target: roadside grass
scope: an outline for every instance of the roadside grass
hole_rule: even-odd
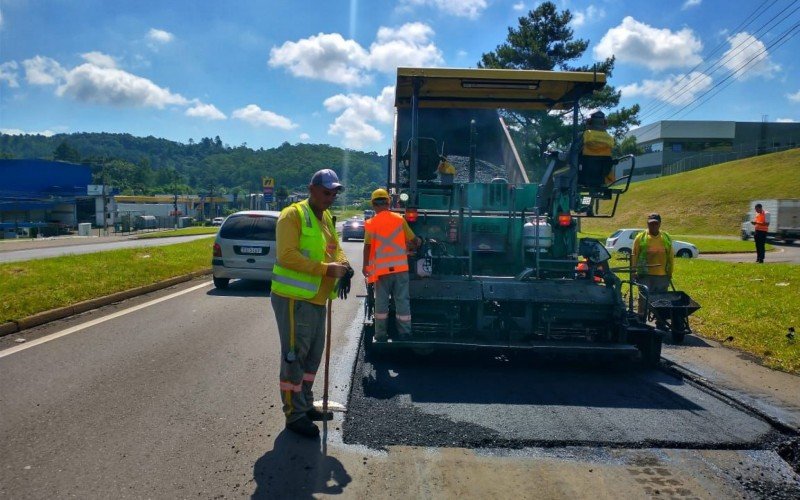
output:
[[[629,191],[621,196],[615,217],[610,219],[595,218],[584,222],[583,229],[590,232],[610,233],[619,228],[644,226],[647,213],[658,212],[662,215],[664,229],[672,234],[739,235],[741,222],[749,207],[749,201],[760,198],[796,198],[800,188],[800,177],[797,173],[797,166],[800,162],[800,147],[791,150],[729,162],[679,174],[633,183]]]
[[[684,291],[701,305],[701,309],[689,317],[693,331],[705,337],[721,341],[729,347],[752,354],[761,359],[769,367],[792,373],[800,373],[800,332],[797,339],[792,342],[786,336],[789,327],[800,330],[800,266],[788,264],[729,263],[696,259],[676,259],[674,282],[676,289]],[[733,340],[726,341],[731,336]]]
[[[199,226],[197,227],[190,227],[173,230],[162,231],[146,233],[137,236],[135,239],[145,239],[160,238],[195,235],[210,234],[216,234],[220,227],[213,226],[205,227]]]
[[[208,238],[195,241],[166,246],[135,249],[126,249],[29,261],[0,264],[0,323],[11,320],[18,320],[33,314],[153,283],[210,267],[212,242]]]

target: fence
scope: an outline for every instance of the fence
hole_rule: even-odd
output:
[[[774,147],[752,147],[748,149],[742,149],[735,151],[703,153],[679,160],[669,165],[662,166],[661,175],[666,176],[693,170],[712,165],[751,157],[763,154],[771,153],[789,150],[798,148],[795,143],[790,145]]]

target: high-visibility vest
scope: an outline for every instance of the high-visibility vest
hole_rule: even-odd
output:
[[[649,275],[647,264],[647,246],[648,242],[651,238],[648,231],[644,231],[637,236],[639,243],[639,253],[637,257],[637,272],[640,276]],[[670,236],[665,231],[659,231],[664,243],[666,259],[665,268],[665,272],[667,276],[672,276],[672,268],[670,256],[672,255],[672,244]]]
[[[323,276],[309,274],[286,268],[276,262],[273,268],[273,276],[271,290],[281,296],[299,299],[308,299],[317,296]],[[324,262],[327,243],[320,227],[318,219],[313,213],[308,204],[308,200],[304,200],[288,207],[283,210],[297,210],[300,216],[302,230],[299,241],[299,250],[306,257],[313,261]],[[323,223],[327,224],[333,237],[336,238],[336,234],[330,214],[326,209],[323,216]],[[330,299],[336,298],[336,292],[331,292]]]
[[[767,212],[763,211],[760,213],[756,213],[754,220],[755,221],[754,228],[755,231],[768,231],[767,218]]]
[[[586,156],[611,156],[614,143],[613,137],[610,136],[606,131],[589,129],[584,132],[583,137],[583,147],[582,154]]]
[[[404,220],[401,215],[385,210],[368,220],[365,224],[366,231],[370,233],[371,239],[368,273],[368,283],[375,283],[380,276],[394,273],[405,272],[409,269],[408,265],[404,227]]]

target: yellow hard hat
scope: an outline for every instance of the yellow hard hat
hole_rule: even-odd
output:
[[[385,189],[380,188],[373,191],[373,192],[371,196],[371,201],[374,201],[378,199],[384,199],[388,200],[390,197],[388,193]]]

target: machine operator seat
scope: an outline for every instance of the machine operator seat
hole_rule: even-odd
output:
[[[437,150],[437,144],[434,138],[420,137],[418,140],[418,163],[417,180],[424,181],[432,180],[437,178],[437,168],[439,164],[441,155]],[[411,138],[407,143],[406,147],[401,157],[404,165],[409,173],[411,161]]]

